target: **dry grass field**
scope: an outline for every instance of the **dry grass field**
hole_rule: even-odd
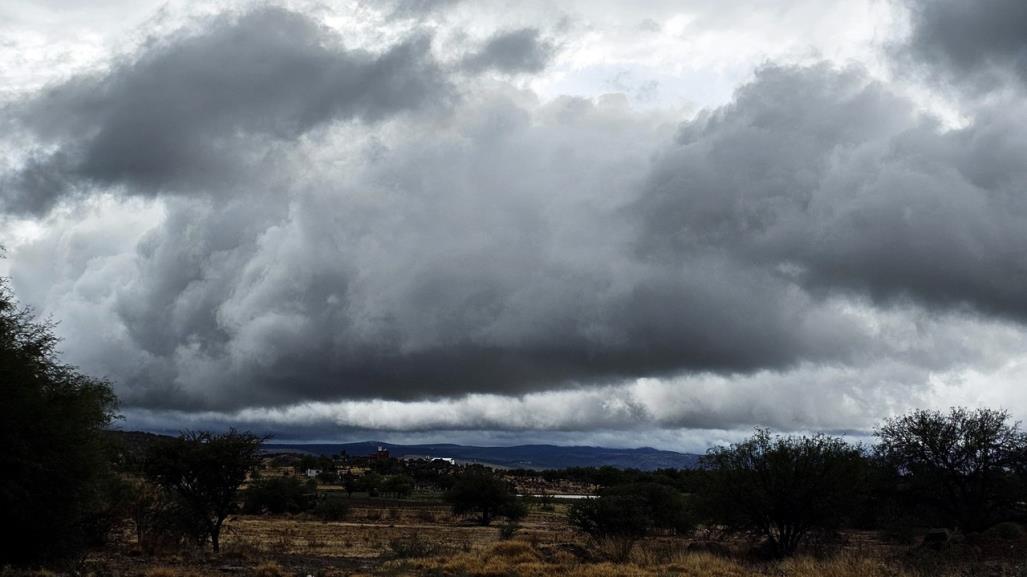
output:
[[[364,576],[403,577],[747,577],[832,577],[1027,576],[1027,543],[1005,542],[995,546],[961,545],[946,551],[929,551],[913,546],[888,545],[870,534],[849,534],[845,543],[821,547],[785,561],[759,561],[746,554],[747,544],[735,541],[720,556],[689,547],[690,539],[671,537],[650,538],[637,544],[628,561],[611,562],[600,544],[590,543],[567,525],[559,503],[553,511],[532,511],[512,538],[502,539],[499,526],[481,527],[451,515],[442,503],[358,500],[345,522],[322,522],[305,516],[287,517],[238,516],[231,520],[220,556],[193,549],[152,553],[142,552],[129,535],[102,554],[92,555],[83,566],[83,574],[98,577],[199,577],[203,576],[306,577]]]

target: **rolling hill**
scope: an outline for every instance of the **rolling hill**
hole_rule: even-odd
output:
[[[645,470],[653,470],[661,468],[693,468],[697,463],[699,455],[647,448],[623,449],[586,446],[529,445],[501,447],[486,447],[444,444],[403,445],[380,442],[367,441],[354,443],[328,444],[270,443],[265,446],[268,451],[301,452],[323,455],[334,455],[343,452],[349,455],[358,456],[373,454],[379,446],[388,449],[391,455],[396,457],[411,456],[446,457],[465,463],[478,463],[507,468],[545,469],[575,467],[594,467],[607,466]]]

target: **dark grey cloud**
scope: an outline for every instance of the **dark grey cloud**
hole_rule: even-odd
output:
[[[904,343],[884,344],[858,314],[832,305],[833,297],[876,299],[880,311],[924,307],[938,311],[969,310],[1021,320],[1027,233],[1020,128],[998,112],[961,131],[943,131],[859,69],[766,67],[727,104],[680,126],[675,137],[624,108],[569,97],[532,109],[497,91],[462,102],[447,126],[411,117],[398,132],[377,133],[355,125],[294,145],[257,190],[207,198],[165,198],[163,221],[140,240],[131,254],[84,260],[84,270],[56,271],[57,278],[20,275],[24,263],[51,260],[66,246],[57,238],[11,266],[20,293],[45,295],[48,286],[73,286],[57,306],[102,308],[118,339],[71,359],[124,384],[119,392],[128,405],[153,409],[218,410],[350,399],[429,399],[479,393],[513,394],[701,372],[734,375],[820,364],[856,366],[897,355],[913,366],[942,369],[977,354],[958,343],[925,351]],[[63,327],[68,342],[102,330],[86,321]]]
[[[203,200],[187,197],[164,200],[166,215],[115,268],[99,258],[89,262],[105,280],[99,296],[90,291],[65,299],[61,306],[99,298],[117,327],[118,342],[72,359],[126,384],[120,395],[129,405],[191,409],[278,405],[299,401],[370,398],[415,399],[479,392],[512,394],[685,371],[735,372],[788,367],[808,359],[843,361],[868,340],[838,312],[816,312],[817,304],[768,270],[749,268],[713,253],[698,253],[672,264],[639,259],[628,250],[637,233],[620,209],[638,194],[661,125],[640,121],[623,107],[603,108],[582,99],[563,99],[534,112],[500,94],[466,103],[455,126],[443,131],[409,128],[383,141],[365,134],[348,157],[366,147],[375,149],[374,161],[332,166],[338,155],[327,143],[314,142],[280,164],[282,182],[266,182],[260,191]],[[18,289],[31,294],[68,281],[46,277],[22,282]],[[40,244],[36,260],[63,244]],[[11,276],[23,278],[16,262]]]
[[[1020,0],[984,0],[969,2],[958,0],[904,0],[911,13],[912,35],[906,50],[915,62],[929,64],[941,77],[963,84],[970,84],[982,89],[992,88],[1011,75],[1022,83],[1027,81],[1027,5]]]
[[[473,72],[480,72],[486,70],[493,70],[504,73],[525,73],[538,72],[546,68],[556,51],[555,44],[542,38],[539,30],[534,28],[523,28],[515,30],[497,32],[487,39],[480,49],[463,59],[463,68]]]
[[[487,131],[471,141],[430,139],[438,152],[423,157],[427,141],[413,141],[388,154],[381,166],[352,178],[342,189],[331,189],[332,174],[311,195],[291,193],[287,203],[270,195],[202,206],[185,198],[170,205],[167,219],[138,245],[129,282],[112,282],[111,311],[126,333],[129,347],[147,358],[119,380],[131,384],[121,395],[129,403],[152,407],[219,408],[345,398],[413,399],[478,392],[515,393],[691,369],[729,372],[788,366],[801,358],[844,358],[851,332],[838,322],[837,330],[803,320],[810,303],[764,272],[740,269],[718,259],[701,257],[678,267],[651,266],[625,258],[617,244],[603,248],[622,234],[609,216],[575,214],[586,207],[545,200],[555,182],[579,180],[574,194],[587,194],[607,173],[584,179],[578,174],[596,159],[608,164],[619,148],[583,153],[576,161],[553,167],[551,158],[561,143],[546,141],[554,135],[522,126],[502,139]],[[125,353],[102,349],[88,364],[112,367]],[[512,152],[510,138],[530,141],[535,150]],[[359,198],[360,188],[384,198]],[[587,247],[594,255],[575,255]]]
[[[682,127],[676,144],[659,164],[637,208],[645,229],[639,251],[669,261],[713,247],[756,266],[775,269],[812,292],[850,291],[888,304],[908,300],[943,309],[966,307],[1001,317],[1027,320],[1027,307],[1020,296],[1027,287],[1027,215],[1027,171],[1017,159],[1027,154],[1024,120],[1007,106],[995,110],[981,109],[971,127],[948,131],[913,113],[911,104],[855,70],[838,74],[823,67],[810,69],[769,67],[758,73],[756,82],[742,89],[735,102]]]
[[[427,15],[437,13],[454,6],[463,0],[396,0],[393,3],[391,16],[394,18],[421,18]]]
[[[400,112],[444,103],[449,97],[449,86],[431,57],[428,37],[415,37],[377,54],[345,48],[337,34],[308,17],[278,8],[262,8],[205,22],[196,30],[183,30],[169,39],[158,39],[103,74],[74,78],[48,89],[28,102],[10,107],[14,125],[56,152],[34,154],[20,173],[5,179],[3,194],[5,211],[42,213],[61,195],[74,191],[74,181],[105,186],[124,184],[145,195],[163,191],[185,192],[221,188],[267,163],[275,140],[291,140],[331,121],[356,119],[372,123]]]
[[[126,407],[145,410],[219,411],[212,418],[246,408],[259,409],[252,422],[288,422],[268,407],[300,406],[298,420],[338,410],[354,428],[566,427],[573,431],[598,422],[615,429],[645,419],[666,427],[811,423],[822,415],[851,424],[848,404],[864,402],[863,415],[903,394],[901,383],[986,357],[958,334],[931,325],[951,318],[960,331],[979,322],[1022,327],[1027,311],[1019,296],[1027,290],[1027,178],[1024,103],[976,104],[973,124],[955,131],[944,128],[859,68],[765,66],[727,104],[675,126],[666,114],[633,112],[619,99],[558,98],[542,104],[511,86],[440,72],[420,38],[374,53],[345,50],[336,36],[303,16],[269,8],[219,20],[155,44],[103,76],[72,79],[12,109],[21,131],[58,149],[31,157],[4,186],[11,208],[41,212],[62,194],[81,192],[11,259],[12,282],[40,308],[60,319],[70,361],[115,380]],[[553,49],[533,28],[497,34],[463,63],[471,71],[529,72],[543,68]],[[415,414],[389,403],[389,423],[372,414],[374,399],[436,403]],[[120,245],[109,240],[137,208],[155,213]],[[135,196],[87,197],[96,185],[127,188]],[[640,377],[659,377],[662,385],[613,390]],[[929,347],[902,332],[932,326]],[[786,403],[759,395],[764,388],[789,392]],[[513,418],[502,411],[512,395],[522,397]],[[346,401],[365,402],[340,409],[320,405]],[[788,388],[791,374],[809,379]]]

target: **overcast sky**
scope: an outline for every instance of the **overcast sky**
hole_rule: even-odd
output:
[[[992,406],[1027,418],[1027,6],[1022,0],[837,0],[521,1],[263,2],[8,0],[0,4],[0,240],[7,253],[0,266],[22,301],[56,321],[65,360],[114,383],[128,428],[163,430],[232,426],[276,433],[279,439],[585,443],[698,451],[763,426],[782,431],[870,432],[881,419],[915,407]]]

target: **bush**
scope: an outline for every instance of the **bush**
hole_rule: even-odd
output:
[[[957,528],[967,533],[981,531],[997,523],[1017,517],[1024,495],[1023,473],[1027,470],[1027,436],[1004,410],[952,408],[948,413],[920,409],[896,419],[889,419],[876,432],[879,439],[878,454],[891,470],[898,495],[919,517],[922,522]]]
[[[602,492],[601,496],[620,496],[635,497],[641,500],[649,518],[651,527],[655,529],[663,529],[679,534],[688,534],[694,527],[695,523],[694,516],[684,495],[672,487],[658,483],[650,482],[639,482],[608,488]]]
[[[314,515],[323,522],[336,522],[341,521],[347,518],[350,512],[350,505],[347,500],[340,497],[330,496],[326,496],[319,500],[314,510]]]
[[[104,432],[114,417],[116,400],[109,383],[87,377],[59,360],[52,324],[36,322],[30,311],[18,306],[4,278],[0,278],[0,382],[3,386],[3,399],[0,403],[0,522],[7,532],[0,542],[0,565],[64,561],[74,561],[88,546],[101,544],[109,527],[111,464]]]
[[[757,430],[755,435],[742,443],[710,450],[701,462],[708,471],[708,483],[700,497],[701,506],[710,522],[732,531],[745,532],[765,539],[765,549],[771,557],[790,556],[813,532],[824,532],[836,529],[858,505],[864,482],[865,464],[860,450],[837,438],[821,435],[794,437],[771,436],[767,430]]]
[[[392,475],[385,479],[381,484],[380,491],[385,494],[401,498],[409,496],[414,491],[414,480],[410,477],[406,475]]]
[[[135,526],[137,541],[142,549],[151,554],[164,551],[178,549],[188,545],[198,546],[206,540],[206,528],[196,517],[187,506],[180,501],[175,494],[145,483],[134,485],[130,514]]]
[[[294,514],[306,511],[313,507],[316,499],[315,484],[311,481],[303,481],[296,477],[276,477],[259,480],[250,484],[244,493],[243,506],[243,511],[248,514]]]
[[[620,561],[627,560],[635,543],[645,535],[652,526],[652,517],[644,500],[637,495],[602,495],[591,499],[583,499],[572,504],[568,512],[568,521],[573,527],[586,534],[610,557]]]
[[[220,550],[220,537],[225,519],[236,510],[238,489],[250,472],[259,464],[259,449],[265,439],[252,434],[231,430],[225,433],[196,432],[186,433],[177,438],[163,439],[149,447],[143,465],[143,471],[148,480],[171,494],[188,509],[195,519],[203,526],[215,553]]]
[[[471,467],[460,475],[446,496],[446,500],[451,503],[454,514],[461,515],[475,512],[479,517],[479,523],[484,526],[489,525],[495,516],[504,516],[510,519],[520,519],[526,512],[525,506],[518,500],[511,484],[496,475],[491,470],[480,467]]]
[[[1027,533],[1021,525],[1011,522],[1002,522],[987,529],[982,535],[986,538],[994,540],[1009,541],[1017,541],[1027,537]]]

